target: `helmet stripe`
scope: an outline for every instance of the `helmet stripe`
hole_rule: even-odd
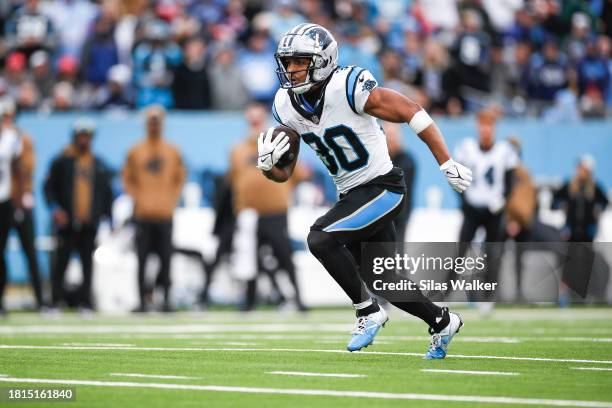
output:
[[[317,27],[317,25],[315,24],[307,24],[305,28],[304,26],[301,32],[299,32],[299,35],[303,35],[304,34],[311,29]]]
[[[296,26],[288,33],[286,34],[295,34],[302,28],[306,25],[308,25],[308,23],[301,23]]]

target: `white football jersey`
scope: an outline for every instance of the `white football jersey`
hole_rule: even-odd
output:
[[[376,177],[388,173],[393,167],[388,151],[385,136],[376,119],[363,111],[364,107],[371,91],[377,86],[377,82],[369,71],[355,66],[348,66],[334,71],[326,87],[319,105],[313,108],[301,96],[282,88],[277,91],[272,108],[273,115],[278,122],[293,129],[301,135],[302,140],[314,150],[327,168],[334,181],[339,192],[343,193]]]
[[[472,170],[473,178],[472,184],[463,194],[468,204],[474,207],[482,207],[487,208],[494,207],[499,203],[505,203],[504,192],[505,175],[507,171],[514,169],[518,166],[520,160],[517,154],[510,144],[506,141],[499,141],[495,142],[492,148],[487,151],[483,151],[480,147],[478,141],[470,138],[463,141],[458,147],[455,153],[454,159]]]
[[[22,142],[18,132],[15,129],[9,128],[8,129],[0,130],[0,202],[8,201],[11,197],[12,169],[11,162],[21,154],[22,148]]]

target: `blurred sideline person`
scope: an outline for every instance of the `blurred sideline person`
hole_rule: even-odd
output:
[[[14,209],[20,207],[20,203],[14,200],[14,197],[21,197],[23,193],[24,187],[23,177],[19,158],[23,150],[23,145],[21,136],[17,129],[13,126],[5,126],[6,120],[3,114],[2,124],[0,131],[0,317],[4,317],[6,314],[3,303],[3,296],[8,273],[5,257],[5,249],[13,218]],[[11,194],[14,190],[15,194]]]
[[[123,180],[125,191],[134,199],[134,209],[133,216],[136,226],[135,243],[138,261],[138,280],[140,304],[136,311],[143,312],[148,310],[147,299],[152,292],[145,279],[145,269],[148,256],[152,252],[158,254],[160,265],[157,281],[163,286],[164,296],[163,311],[170,311],[169,295],[170,287],[170,267],[172,251],[172,219],[185,179],[185,171],[181,155],[177,148],[164,140],[163,127],[166,114],[165,109],[159,105],[153,105],[145,110],[146,126],[146,138],[130,150],[123,172]]]
[[[459,237],[460,249],[459,256],[464,256],[469,244],[474,238],[479,227],[484,227],[486,234],[485,243],[498,243],[504,240],[503,219],[504,207],[512,189],[514,171],[519,163],[519,159],[515,151],[507,141],[495,141],[495,125],[500,113],[493,107],[486,107],[479,112],[477,116],[478,139],[469,138],[464,140],[458,147],[456,153],[457,159],[473,171],[473,179],[472,186],[462,195],[462,210],[464,218]],[[485,245],[487,256],[486,278],[487,282],[496,282],[499,270],[501,257],[501,244]],[[490,308],[491,304],[481,303],[482,311],[486,313]],[[487,292],[482,300],[493,301],[492,294]]]
[[[597,229],[600,216],[608,205],[608,200],[600,184],[595,181],[594,174],[595,160],[589,155],[583,155],[577,163],[575,176],[554,193],[553,202],[554,207],[562,209],[567,215],[565,226],[563,232],[563,238],[570,242],[593,242]]]
[[[35,247],[35,235],[33,211],[34,202],[33,189],[33,175],[35,163],[35,154],[32,140],[28,134],[18,128],[15,123],[16,107],[14,101],[5,98],[1,103],[2,129],[15,129],[21,137],[23,149],[19,159],[23,188],[20,195],[17,187],[18,181],[15,173],[13,175],[11,197],[15,205],[13,217],[13,227],[17,233],[27,262],[32,286],[36,303],[36,309],[40,310],[45,305],[42,293],[39,268]]]
[[[52,287],[52,303],[55,308],[63,306],[67,301],[66,293],[64,289],[64,276],[73,250],[78,251],[82,269],[83,281],[77,292],[76,304],[84,311],[90,310],[94,307],[91,296],[91,290],[93,262],[93,255],[98,227],[102,217],[111,217],[112,192],[111,185],[111,175],[104,162],[91,151],[91,144],[96,128],[95,122],[84,117],[76,120],[73,126],[73,140],[52,162],[44,186],[45,197],[52,212],[52,217],[57,246],[51,273]]]
[[[559,306],[568,306],[572,298],[571,289],[582,297],[586,297],[594,266],[597,261],[598,256],[592,245],[583,243],[592,243],[597,233],[599,219],[608,204],[608,200],[601,186],[596,181],[594,175],[595,160],[589,155],[583,155],[577,163],[575,176],[553,194],[553,208],[562,209],[566,215],[566,221],[561,235],[566,242],[575,243],[569,247],[559,291]]]
[[[237,219],[237,235],[243,231],[245,217],[252,219],[250,231],[245,232],[253,242],[246,246],[256,250],[250,254],[240,253],[243,246],[234,247],[233,256],[236,256],[240,269],[249,267],[240,261],[251,262],[255,273],[251,276],[245,275],[247,281],[247,296],[245,310],[254,308],[256,292],[256,280],[259,267],[260,252],[263,244],[269,245],[278,263],[278,269],[286,271],[295,291],[295,302],[298,310],[306,310],[301,300],[294,264],[292,258],[293,253],[288,232],[287,213],[294,185],[306,176],[303,167],[298,166],[290,182],[281,184],[268,180],[256,167],[258,155],[258,136],[265,128],[268,110],[260,103],[253,102],[247,107],[246,118],[249,124],[248,136],[231,151],[229,176],[234,198],[234,208]],[[234,236],[234,243],[239,242],[242,237]],[[270,276],[274,286],[275,277]],[[253,217],[248,216],[252,212]]]
[[[554,227],[540,222],[537,213],[538,208],[537,195],[537,189],[527,168],[521,163],[514,169],[513,185],[512,190],[507,200],[506,211],[506,234],[517,243],[515,251],[516,286],[518,302],[525,301],[522,290],[523,258],[524,252],[530,248],[526,247],[530,242],[543,243],[537,245],[532,249],[548,249],[555,252],[560,249],[557,244],[561,241],[560,231]],[[522,158],[522,144],[519,138],[512,136],[508,140],[520,159]]]
[[[405,183],[406,184],[405,205],[394,221],[396,232],[396,241],[401,243],[405,241],[405,235],[413,205],[413,188],[416,172],[416,164],[411,154],[402,147],[401,140],[401,129],[399,124],[388,122],[384,123],[384,131],[386,136],[389,153],[393,166],[402,169]]]

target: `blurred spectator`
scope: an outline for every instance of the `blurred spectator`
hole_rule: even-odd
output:
[[[17,104],[20,111],[30,111],[34,110],[38,108],[41,101],[40,95],[36,86],[34,82],[27,80],[22,83],[17,92],[16,99]]]
[[[152,105],[146,111],[146,138],[130,150],[123,172],[124,189],[132,198],[134,202],[133,218],[136,224],[135,244],[138,258],[138,281],[140,305],[136,311],[145,312],[150,307],[147,300],[152,295],[152,289],[147,285],[145,273],[146,262],[150,253],[155,253],[159,256],[160,266],[158,280],[163,287],[164,295],[163,311],[171,311],[169,295],[170,287],[170,266],[172,251],[172,218],[185,178],[185,171],[180,152],[172,145],[164,140],[164,129],[165,109],[159,105]]]
[[[533,10],[529,7],[525,7],[518,10],[516,16],[514,24],[509,33],[510,38],[518,42],[526,42],[531,44],[533,48],[539,48],[544,40],[545,33],[542,27],[537,24],[537,20]]]
[[[247,48],[240,53],[238,62],[245,86],[249,94],[250,99],[258,101],[267,104],[271,104],[278,86],[278,81],[275,75],[276,65],[272,56],[274,49],[266,32],[257,32],[250,36],[248,40]]]
[[[7,83],[7,93],[10,95],[15,96],[19,93],[19,89],[23,83],[27,78],[27,59],[24,53],[18,52],[12,52],[5,60],[5,76]]]
[[[455,29],[459,24],[459,15],[457,7],[457,0],[417,0],[416,5],[422,12],[423,16],[433,29],[447,30],[450,31]]]
[[[43,14],[40,9],[39,0],[25,0],[24,4],[6,24],[6,39],[8,48],[19,50],[29,56],[35,51],[43,49],[49,51],[54,51],[56,44],[56,39],[53,26],[49,17]]]
[[[11,196],[14,207],[13,218],[13,227],[17,233],[24,254],[26,258],[37,309],[40,310],[45,304],[42,293],[39,268],[34,242],[35,238],[33,209],[34,205],[33,184],[33,177],[35,162],[35,155],[32,140],[29,135],[17,127],[15,122],[16,106],[13,100],[9,98],[0,99],[1,132],[17,132],[22,141],[22,151],[19,157],[19,164],[20,170],[18,174],[13,173],[11,183]],[[22,188],[18,188],[21,182]]]
[[[128,66],[119,64],[110,68],[106,85],[99,90],[97,97],[96,109],[122,110],[131,109],[134,105],[132,91],[130,87],[131,70]]]
[[[75,100],[74,90],[73,86],[69,83],[63,81],[56,84],[53,89],[52,96],[52,109],[55,111],[70,111],[74,109],[74,98]]]
[[[428,97],[430,102],[430,108],[437,112],[444,111],[445,107],[446,97],[443,80],[444,78],[444,73],[448,67],[449,61],[449,57],[445,48],[440,44],[432,40],[429,40],[425,43],[423,57],[423,63],[415,79],[415,84],[419,85]]]
[[[238,110],[243,108],[246,104],[248,100],[248,95],[246,87],[243,81],[245,79],[241,70],[235,63],[235,52],[230,44],[224,44],[216,50],[214,58],[214,63],[210,65],[209,73],[212,95],[212,105],[214,109],[221,110]],[[265,74],[270,76],[270,73]]]
[[[76,85],[78,81],[79,62],[74,56],[66,55],[59,58],[57,64],[58,80],[63,81]]]
[[[45,15],[49,16],[58,35],[59,45],[57,50],[60,55],[70,55],[76,58],[80,58],[81,49],[87,37],[87,32],[91,23],[96,15],[96,6],[93,2],[86,0],[55,0],[43,2],[41,8]]]
[[[584,57],[577,67],[578,81],[578,88],[581,95],[586,93],[590,89],[596,89],[603,97],[607,93],[610,82],[610,73],[608,70],[609,63],[598,49],[595,39],[593,39],[587,43],[586,52]]]
[[[173,79],[173,69],[181,62],[181,52],[179,47],[170,41],[168,24],[160,20],[154,20],[147,23],[145,27],[145,40],[134,49],[134,74],[137,93],[136,98],[136,106],[141,107],[153,104],[159,104],[167,108],[173,107],[174,103],[171,87]]]
[[[453,61],[445,79],[447,87],[448,96],[458,98],[465,103],[470,101],[477,102],[473,97],[473,91],[488,92],[490,89],[490,50],[491,42],[489,36],[483,31],[481,17],[473,10],[467,10],[462,13],[462,28],[451,50]]]
[[[532,55],[528,69],[525,75],[525,90],[528,97],[532,102],[550,104],[553,102],[558,91],[568,86],[568,66],[565,56],[560,52],[554,39],[548,39],[545,43],[541,54],[539,53]]]
[[[386,137],[390,157],[394,166],[398,167],[402,170],[404,179],[406,185],[405,204],[399,215],[395,218],[394,222],[396,230],[396,241],[400,243],[405,242],[405,237],[406,231],[413,205],[413,189],[416,172],[416,163],[412,156],[407,150],[403,148],[401,141],[401,128],[398,124],[386,122],[384,126],[384,130]]]
[[[285,33],[292,28],[301,23],[305,23],[306,21],[304,17],[296,10],[297,0],[272,0],[273,8],[268,14],[267,18],[268,22],[267,26],[270,30],[271,37],[274,41],[278,42]]]
[[[484,9],[489,17],[494,30],[498,33],[506,33],[511,29],[514,23],[515,15],[516,11],[522,8],[524,4],[524,0],[505,0],[501,1],[497,0],[483,0],[482,2]]]
[[[94,21],[92,30],[83,48],[81,62],[82,75],[86,81],[96,86],[106,83],[108,70],[119,62],[118,49],[114,37],[115,22],[113,16],[102,14]]]
[[[572,63],[577,64],[585,57],[587,45],[591,35],[591,21],[588,14],[581,12],[577,12],[572,15],[571,20],[571,34],[566,38],[564,49]]]
[[[177,68],[174,74],[173,91],[176,108],[186,110],[210,109],[211,105],[211,95],[210,84],[208,76],[208,61],[207,48],[203,39],[195,37],[187,41],[184,46],[183,53],[184,56],[183,61]]]
[[[341,42],[342,45],[339,49],[339,64],[342,66],[355,65],[367,69],[373,74],[375,78],[381,78],[382,74],[380,64],[376,54],[379,50],[381,44],[377,43],[373,44],[366,42],[370,34],[368,29],[355,23],[349,23],[343,29],[343,38]]]
[[[72,131],[72,140],[52,162],[44,186],[45,197],[52,212],[53,225],[57,246],[51,274],[52,286],[52,301],[54,307],[63,307],[67,300],[64,284],[64,276],[73,251],[78,251],[82,269],[82,282],[77,292],[77,304],[84,311],[92,310],[94,306],[91,296],[91,287],[93,268],[93,255],[97,230],[101,219],[107,216],[110,220],[112,197],[110,173],[101,159],[92,152],[91,145],[95,130],[95,124],[91,119],[82,118],[75,121]]]
[[[596,234],[600,216],[608,204],[608,200],[601,186],[595,180],[594,174],[595,160],[589,155],[583,155],[576,166],[576,173],[572,180],[568,181],[558,190],[554,193],[553,208],[561,208],[567,216],[563,233],[564,240],[571,242],[592,242]]]
[[[49,56],[46,51],[39,50],[32,54],[30,58],[30,64],[32,71],[32,77],[42,99],[45,100],[51,96],[52,88],[55,81],[51,70]]]

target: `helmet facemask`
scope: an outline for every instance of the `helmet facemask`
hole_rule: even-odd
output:
[[[312,54],[300,54],[282,55],[276,52],[275,57],[278,66],[276,71],[280,84],[281,88],[290,89],[297,94],[302,94],[308,91],[318,82],[314,80],[316,67],[315,66],[316,55]],[[310,62],[307,68],[299,70],[290,71],[288,70],[289,64],[289,60],[296,58],[309,58]],[[294,85],[291,80],[293,75],[303,72],[306,72],[305,80]]]

